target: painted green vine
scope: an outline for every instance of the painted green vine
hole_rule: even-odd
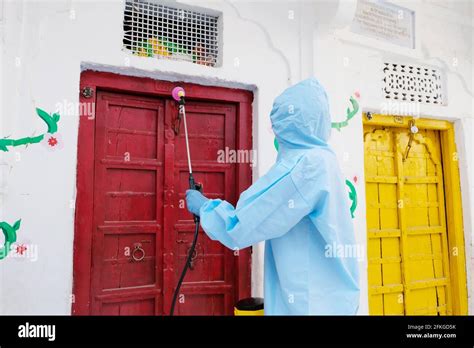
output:
[[[9,152],[8,147],[13,147],[32,144],[40,143],[44,138],[47,133],[52,134],[56,133],[58,129],[58,123],[60,119],[60,114],[54,113],[51,115],[43,110],[36,107],[36,111],[38,115],[46,124],[48,128],[46,133],[33,137],[25,137],[17,139],[4,138],[0,139],[0,151]]]
[[[350,120],[358,113],[359,109],[359,104],[357,100],[352,96],[351,95],[350,100],[352,106],[352,110],[348,107],[346,110],[346,118],[344,121],[338,122],[333,122],[331,123],[331,127],[336,129],[341,132],[341,128],[347,127],[349,123]]]
[[[9,151],[9,147],[14,147],[39,143],[44,140],[45,136],[48,134],[55,134],[58,130],[58,123],[60,119],[60,115],[57,113],[50,114],[40,108],[36,108],[37,115],[46,123],[47,129],[46,133],[36,136],[13,139],[7,137],[0,139],[0,151],[7,152]],[[12,225],[6,222],[0,222],[0,229],[2,230],[4,237],[4,243],[0,250],[0,260],[6,258],[11,250],[11,246],[17,241],[17,232],[19,229],[21,224],[21,220],[18,220]]]
[[[355,187],[352,183],[352,182],[346,179],[345,183],[349,188],[349,198],[351,201],[352,202],[350,207],[351,217],[354,218],[355,216],[354,214],[357,207],[357,202],[358,204],[357,197],[357,193]]]

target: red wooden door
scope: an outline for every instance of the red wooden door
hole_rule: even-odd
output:
[[[188,177],[183,124],[178,135],[173,132],[174,121],[178,112],[176,102],[167,96],[174,85],[166,83],[161,87],[166,91],[157,95],[146,95],[136,87],[140,79],[119,77],[127,82],[122,90],[104,88],[95,88],[96,111],[94,120],[81,128],[79,139],[78,178],[78,204],[76,218],[74,285],[77,302],[73,304],[73,313],[108,315],[159,315],[168,314],[174,289],[193,237],[194,223],[184,204],[185,192],[188,186]],[[204,187],[205,194],[211,198],[221,198],[235,203],[239,193],[249,181],[249,170],[236,163],[217,163],[218,150],[235,149],[242,141],[242,134],[237,131],[246,122],[239,122],[242,104],[227,100],[210,100],[206,98],[193,98],[191,93],[186,109],[194,176]],[[249,295],[249,254],[246,250],[238,256],[217,242],[211,241],[201,229],[194,259],[182,287],[175,314],[188,315],[231,315],[234,303],[240,298]],[[107,78],[101,84],[114,84],[115,78]],[[93,169],[93,174],[85,174],[83,169]],[[208,87],[199,86],[201,92]],[[192,92],[194,84],[187,87]],[[246,103],[246,112],[251,108]]]

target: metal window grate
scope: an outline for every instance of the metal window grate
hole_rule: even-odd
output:
[[[139,0],[127,0],[125,4],[124,21],[124,34],[123,43],[125,48],[134,54],[140,56],[189,61],[198,64],[209,66],[217,66],[219,54],[219,30],[218,26],[219,16],[186,9],[176,8],[156,3]]]
[[[385,98],[403,101],[415,102],[431,104],[445,104],[445,97],[443,91],[442,75],[439,70],[429,67],[425,67],[407,64],[391,63],[385,62],[383,71],[384,75],[383,81],[384,85],[383,90]]]

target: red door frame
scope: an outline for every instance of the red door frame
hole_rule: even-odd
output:
[[[81,74],[80,85],[80,114],[78,139],[77,190],[75,218],[74,250],[73,265],[73,290],[72,315],[90,315],[90,300],[92,256],[92,233],[81,233],[81,231],[92,231],[93,226],[94,178],[94,160],[95,118],[87,114],[88,110],[93,110],[91,103],[95,106],[97,91],[111,91],[159,97],[169,97],[173,88],[178,85],[185,87],[187,99],[232,102],[237,106],[237,117],[236,148],[243,150],[252,150],[252,109],[253,93],[245,90],[200,85],[189,83],[164,81],[147,78],[120,75],[111,73],[91,71],[86,71]],[[236,266],[235,283],[237,285],[235,297],[239,299],[250,296],[251,268],[251,248],[245,248],[235,258]],[[239,194],[252,184],[252,169],[248,163],[238,163],[236,177]],[[82,91],[89,87],[93,97],[88,97]],[[165,266],[170,255],[163,255]]]

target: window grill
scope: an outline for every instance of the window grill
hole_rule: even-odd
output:
[[[384,75],[383,80],[384,85],[383,90],[385,98],[403,101],[445,105],[445,97],[443,91],[443,84],[442,75],[439,70],[429,67],[425,67],[408,64],[391,63],[385,62],[383,70]]]
[[[177,8],[149,1],[137,0],[127,0],[125,4],[124,21],[124,32],[123,43],[125,48],[134,54],[140,56],[189,61],[200,65],[213,66],[218,65],[219,49],[219,16],[182,8]]]

